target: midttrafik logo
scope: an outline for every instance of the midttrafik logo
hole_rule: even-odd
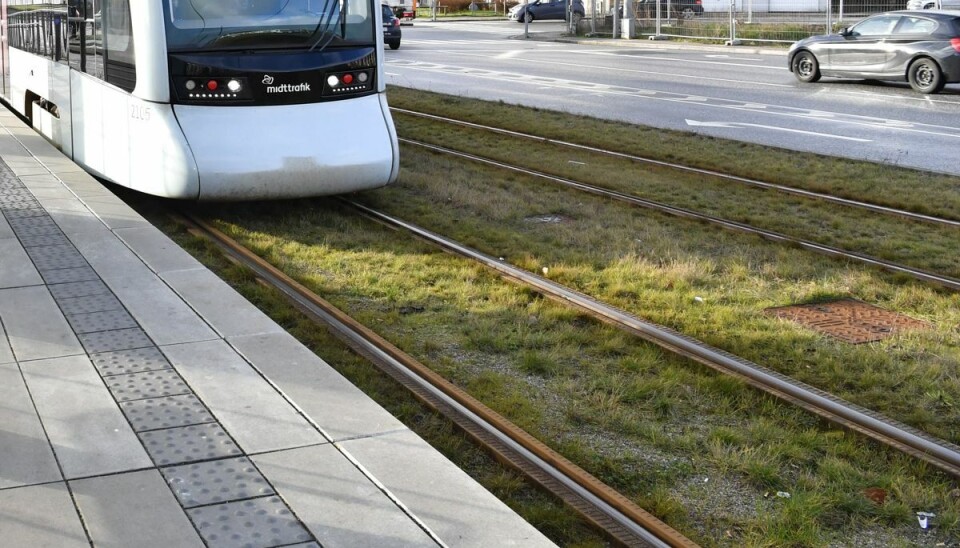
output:
[[[266,91],[269,93],[283,93],[306,92],[311,91],[311,85],[308,83],[292,84],[282,84],[274,86],[273,84],[275,80],[272,76],[265,74],[261,82],[267,86]]]

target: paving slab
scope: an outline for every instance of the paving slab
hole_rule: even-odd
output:
[[[0,364],[15,362],[12,349],[10,346],[2,321],[0,321]]]
[[[283,332],[283,329],[257,308],[250,305],[248,301],[213,273],[205,268],[167,272],[161,276],[206,322],[224,338],[236,336]]]
[[[375,546],[379,547],[436,546],[436,542],[332,445],[324,445],[265,454],[252,457],[260,470],[290,507],[324,547]]]
[[[3,545],[12,547],[90,548],[90,544],[66,486],[63,482],[12,489],[0,490],[0,529]]]
[[[0,319],[5,327],[10,344],[17,359],[23,361],[84,354],[83,348],[45,286],[36,286],[7,289],[0,289]]]
[[[7,221],[1,213],[0,215],[0,240],[15,238],[15,234]]]
[[[242,449],[250,454],[322,443],[328,441],[311,425],[279,393],[227,344],[222,340],[160,347],[168,359]]]
[[[129,547],[146,548],[193,547],[202,548],[204,544],[170,490],[157,470],[147,470],[108,476],[76,480],[70,482],[78,508],[83,516],[93,544],[98,548],[125,548]]]
[[[148,225],[131,228],[115,229],[115,234],[153,271],[161,274],[172,271],[200,269],[205,269],[200,262],[181,248],[167,236],[156,228]]]
[[[0,238],[0,276],[0,288],[9,288],[43,284],[43,280],[24,249],[16,238]]]
[[[429,445],[413,432],[400,432],[385,435],[345,441],[338,444],[355,458],[415,515],[419,517],[448,547],[463,547],[516,546],[525,548],[555,546],[552,542]]]
[[[67,479],[134,470],[152,467],[152,462],[104,384],[89,358],[85,356],[21,362],[21,366],[26,382],[63,472]]]
[[[118,277],[105,280],[116,295],[150,338],[159,345],[196,342],[217,339],[217,334],[172,290],[151,272],[142,276],[128,277]],[[103,271],[98,269],[102,276]]]
[[[52,482],[62,480],[58,466],[17,364],[0,364],[0,415],[2,422],[0,429],[0,489]]]
[[[284,333],[233,338],[228,341],[251,363],[277,386],[334,441],[378,434],[406,429],[405,425],[364,394],[339,373],[288,333]]]

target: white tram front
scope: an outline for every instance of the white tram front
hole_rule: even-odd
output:
[[[48,0],[0,0],[3,98],[45,136],[87,170],[107,180],[148,194],[181,199],[234,200],[315,196],[373,188],[396,181],[399,168],[397,136],[386,101],[381,59],[383,52],[379,0]]]

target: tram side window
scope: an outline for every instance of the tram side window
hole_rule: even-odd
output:
[[[135,54],[132,23],[130,12],[129,0],[105,0],[103,3],[104,23],[105,77],[106,81],[126,91],[133,91],[136,85]]]
[[[12,0],[8,6],[8,36],[10,46],[63,63],[67,63],[69,48],[68,40],[69,34],[67,6],[65,0],[56,0],[43,3],[28,3],[23,0]]]

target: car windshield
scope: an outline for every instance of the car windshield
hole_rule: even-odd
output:
[[[375,18],[372,0],[164,0],[167,25],[167,43],[169,51],[235,50],[264,49],[296,49],[319,50],[332,44],[371,45],[375,43]]]

